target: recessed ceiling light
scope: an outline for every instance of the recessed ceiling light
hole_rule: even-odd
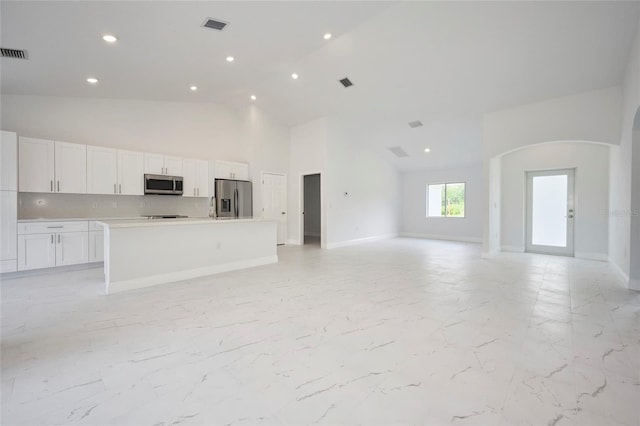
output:
[[[250,97],[252,101],[253,99],[255,101],[257,99],[255,95],[251,95]]]
[[[198,87],[194,85],[192,85],[191,87],[190,85],[190,90],[193,91],[197,91],[198,89]]]
[[[425,148],[424,151],[425,153],[429,153],[430,152],[430,148]]]
[[[293,79],[298,79],[298,74],[296,73],[292,73],[291,76]]]
[[[91,84],[96,84],[98,83],[98,79],[91,77],[90,77],[86,79],[87,82]]]
[[[117,41],[117,37],[113,36],[115,35],[108,34],[104,34],[102,38],[105,42],[111,43],[115,43]]]
[[[331,33],[328,33],[324,34],[323,38],[326,40],[327,40],[331,39],[332,35]]]
[[[234,61],[234,57],[232,56],[228,56],[227,58],[226,56],[226,61],[228,62],[232,62]]]

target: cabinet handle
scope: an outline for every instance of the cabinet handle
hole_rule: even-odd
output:
[[[60,234],[57,235],[58,245],[60,243],[61,239],[61,238]]]
[[[114,182],[114,194],[118,193],[116,191],[116,185]]]
[[[121,194],[122,193],[121,184],[119,184],[119,193]]]
[[[62,226],[47,226],[48,229],[57,229],[65,227],[61,225]]]
[[[57,192],[60,192],[60,183],[58,179],[57,184]]]
[[[197,195],[196,194],[196,189],[194,186],[193,191],[193,196]]]
[[[197,194],[199,197],[199,188],[197,188]]]
[[[50,180],[50,192],[54,192],[53,187],[53,180]]]
[[[54,235],[52,234],[50,235],[51,239],[51,244],[55,243],[54,242]]]

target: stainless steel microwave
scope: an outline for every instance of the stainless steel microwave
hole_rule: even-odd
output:
[[[178,195],[183,195],[183,177],[162,175],[146,174],[144,176],[144,194]]]

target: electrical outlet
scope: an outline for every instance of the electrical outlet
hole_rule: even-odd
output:
[[[116,209],[117,207],[117,202],[114,201],[112,204],[112,208]]]
[[[97,202],[92,202],[92,208],[95,209],[96,209],[98,205],[97,206]]]

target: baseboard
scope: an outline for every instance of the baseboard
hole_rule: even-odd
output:
[[[522,246],[516,246],[504,245],[502,246],[501,247],[501,251],[504,252],[523,253],[525,252],[525,248]]]
[[[632,288],[632,284],[628,274],[623,271],[618,264],[616,264],[609,256],[609,264],[617,275],[620,280],[623,281],[624,285],[629,288]],[[640,290],[640,288],[634,288],[639,290]]]
[[[298,240],[288,239],[286,243],[288,245],[302,245],[301,241]]]
[[[395,233],[390,234],[385,234],[377,236],[374,236],[356,239],[334,243],[327,243],[326,248],[331,249],[349,246],[367,243],[388,239],[395,238],[399,235]]]
[[[608,261],[608,256],[609,255],[600,253],[578,252],[574,252],[574,256],[575,258],[591,260],[602,261]]]
[[[483,242],[481,237],[473,237],[437,235],[432,234],[412,233],[403,232],[399,235],[403,237],[428,239],[450,241],[462,242],[479,243]]]
[[[163,274],[128,280],[107,283],[105,290],[106,294],[111,294],[173,282],[191,279],[226,272],[253,267],[265,265],[278,262],[278,257],[276,255],[227,263],[188,270]]]
[[[633,279],[629,281],[628,289],[629,288],[630,290],[639,291],[640,293],[640,279]]]

